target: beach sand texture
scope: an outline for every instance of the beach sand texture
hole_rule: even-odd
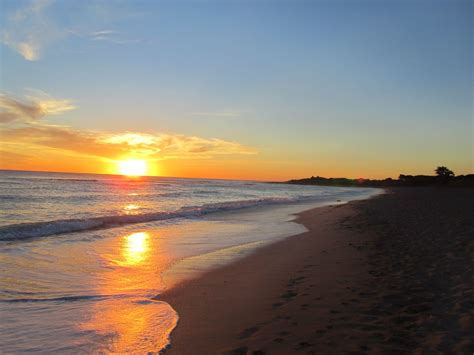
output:
[[[172,335],[172,345],[166,354],[267,354],[369,352],[397,353],[450,352],[470,354],[474,351],[474,220],[473,213],[474,189],[422,188],[390,189],[385,195],[340,206],[319,208],[301,213],[297,220],[310,230],[258,250],[249,256],[173,288],[159,297],[170,303],[180,315],[179,325]]]

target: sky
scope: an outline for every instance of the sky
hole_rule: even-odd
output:
[[[268,180],[282,180],[312,176],[382,178],[404,174],[431,174],[437,165],[446,165],[457,174],[474,173],[472,90],[472,2],[467,0],[403,0],[225,1],[139,1],[0,0],[0,168],[7,169],[104,173],[117,173],[118,162],[130,159],[146,159],[150,175]]]

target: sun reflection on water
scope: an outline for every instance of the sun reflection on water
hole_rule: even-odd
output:
[[[135,210],[140,208],[140,206],[135,204],[129,204],[125,206],[124,209],[125,210]]]
[[[137,232],[124,237],[125,242],[122,251],[123,256],[125,265],[135,265],[143,263],[148,258],[150,249],[150,243],[149,241],[150,237],[148,233],[144,232]]]
[[[168,344],[168,337],[176,325],[178,316],[171,306],[165,302],[153,300],[151,296],[156,295],[161,287],[161,280],[157,276],[169,262],[167,255],[161,253],[159,239],[153,238],[153,234],[148,232],[137,232],[111,240],[110,253],[104,254],[104,258],[111,267],[97,282],[97,294],[109,295],[104,299],[91,305],[89,318],[78,327],[83,331],[93,332],[103,338],[98,343],[95,353],[146,353],[159,351]]]
[[[140,206],[135,204],[129,204],[125,206],[124,205],[123,209],[127,215],[137,214],[139,209],[140,209]]]

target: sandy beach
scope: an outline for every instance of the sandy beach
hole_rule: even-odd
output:
[[[453,352],[471,354],[474,350],[474,272],[474,220],[472,216],[474,190],[457,188],[402,188],[388,190],[386,195],[338,206],[314,209],[299,214],[297,221],[305,225],[308,231],[260,249],[249,256],[180,285],[159,296],[170,303],[180,316],[179,325],[173,333],[168,354],[237,354],[342,353],[346,352],[393,353]]]
[[[187,1],[117,0],[0,0],[0,354],[169,354],[173,355],[352,354],[474,354],[474,270],[473,31],[473,0],[313,0]]]

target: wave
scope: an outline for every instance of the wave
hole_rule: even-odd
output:
[[[101,180],[96,179],[88,179],[70,178],[51,178],[49,179],[44,179],[47,180],[59,181],[70,182],[97,182]]]
[[[8,241],[23,240],[54,235],[92,230],[109,228],[128,224],[141,223],[180,218],[190,218],[202,216],[211,213],[236,210],[266,205],[281,204],[308,201],[315,198],[314,196],[302,196],[294,198],[267,198],[248,200],[243,200],[206,204],[199,206],[191,206],[181,208],[175,211],[167,212],[160,212],[130,215],[117,215],[96,217],[80,219],[71,219],[57,220],[42,222],[16,224],[3,226],[0,227],[0,241]]]
[[[216,195],[220,194],[220,192],[215,190],[196,190],[191,192],[193,193],[191,194],[198,195]]]
[[[102,180],[96,179],[74,178],[62,178],[40,177],[16,177],[14,178],[6,178],[6,180],[14,179],[14,180],[35,181],[33,182],[42,181],[52,181],[71,182],[97,182]],[[22,184],[22,182],[8,181],[2,181],[2,183],[9,183]]]
[[[30,302],[34,303],[41,302],[66,302],[89,301],[93,300],[96,301],[104,300],[108,299],[127,298],[133,297],[128,294],[119,294],[103,295],[99,294],[97,295],[73,295],[67,296],[49,297],[25,298],[14,298],[0,299],[0,303],[26,303]]]
[[[82,296],[67,296],[51,298],[21,298],[4,300],[0,300],[1,303],[16,303],[37,302],[67,302],[80,301],[97,300],[101,300],[109,297],[108,296],[96,295],[86,295]]]
[[[32,182],[47,182],[51,181],[56,182],[80,182],[93,183],[91,182],[100,183],[129,183],[138,184],[143,183],[168,186],[173,184],[169,182],[156,180],[152,177],[143,177],[140,179],[129,178],[124,176],[116,175],[108,175],[101,178],[78,178],[56,177],[30,176],[32,177],[1,177],[0,184],[23,184],[22,180],[23,181]]]

